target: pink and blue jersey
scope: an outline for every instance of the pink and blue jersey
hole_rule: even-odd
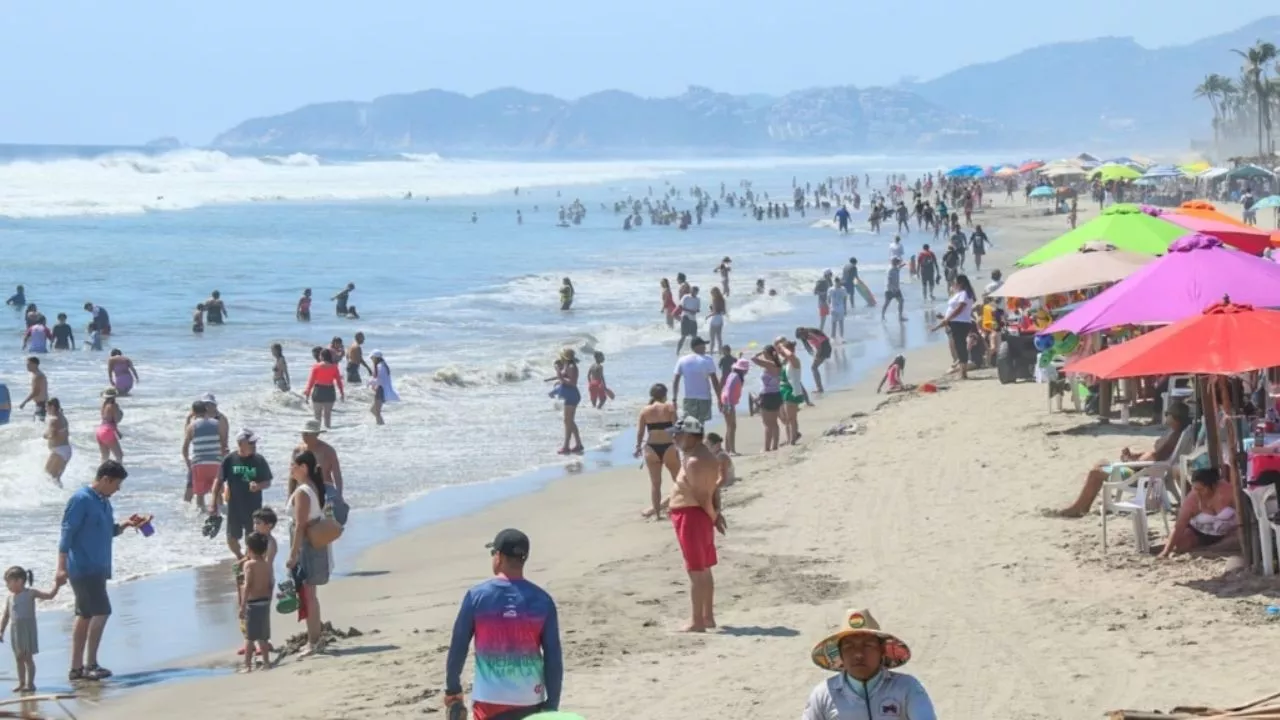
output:
[[[472,638],[475,643],[475,674],[472,695],[473,702],[516,707],[543,706],[550,711],[559,708],[563,671],[563,663],[556,606],[550,594],[525,579],[511,580],[503,576],[498,576],[470,589],[464,597],[454,627],[447,662],[446,693],[461,693],[461,677]]]

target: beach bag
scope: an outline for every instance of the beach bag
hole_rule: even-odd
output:
[[[326,548],[340,537],[344,531],[342,525],[335,519],[326,515],[309,524],[306,531],[308,543],[316,549]]]

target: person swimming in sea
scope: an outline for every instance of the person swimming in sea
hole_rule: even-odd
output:
[[[559,293],[562,311],[567,311],[571,309],[575,294],[575,289],[569,277],[564,277]]]
[[[129,357],[123,355],[122,351],[117,348],[110,351],[107,366],[108,375],[111,388],[120,396],[128,395],[138,379],[138,374],[134,365]]]
[[[373,370],[365,360],[363,354],[363,344],[366,338],[362,332],[357,332],[354,337],[353,344],[346,349],[346,382],[353,387],[357,387],[363,382],[360,371],[362,367],[372,376]]]
[[[204,332],[204,314],[206,310],[206,305],[203,303],[198,303],[192,317],[192,332],[198,334]]]
[[[296,319],[300,321],[309,322],[311,318],[312,289],[306,288],[298,301],[295,312]]]
[[[283,392],[288,392],[291,385],[287,362],[284,355],[281,343],[273,343],[270,348],[273,361],[273,383],[277,389]]]
[[[336,315],[339,317],[346,317],[348,314],[348,305],[350,293],[355,290],[355,283],[348,283],[344,289],[335,295],[330,299],[336,302]]]
[[[224,302],[222,301],[218,290],[213,290],[210,298],[203,303],[206,314],[206,322],[210,325],[222,325],[225,319],[228,315]]]

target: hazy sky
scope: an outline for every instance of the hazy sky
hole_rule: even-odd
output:
[[[732,92],[780,93],[814,85],[892,83],[906,74],[929,78],[970,63],[997,59],[1036,44],[1109,35],[1131,35],[1147,47],[1178,44],[1237,28],[1278,8],[1275,0],[1234,0],[1213,13],[1184,0],[1074,0],[1063,7],[1018,0],[916,0],[910,4],[796,0],[784,4],[765,0],[646,0],[636,3],[593,0],[486,1],[384,0],[362,3],[349,0],[0,0],[0,143],[136,143],[167,134],[197,145],[248,117],[278,113],[315,101],[357,99],[437,87],[469,93],[510,85],[571,98],[609,87],[650,95],[676,94],[692,83]]]

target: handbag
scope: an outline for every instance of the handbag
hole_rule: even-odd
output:
[[[342,536],[343,528],[333,517],[325,516],[310,523],[306,530],[307,539],[312,548],[322,549],[327,547]]]

